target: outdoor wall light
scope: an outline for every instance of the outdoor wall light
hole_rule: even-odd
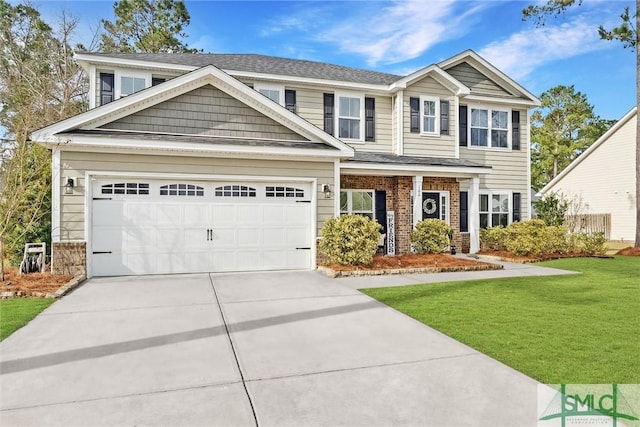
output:
[[[324,193],[325,198],[329,199],[330,197],[331,199],[332,193],[331,188],[329,184],[323,184],[322,188],[322,192]]]
[[[68,177],[70,178],[67,178],[64,188],[65,188],[65,195],[72,195],[74,191],[74,187],[76,186],[76,179],[74,178]]]

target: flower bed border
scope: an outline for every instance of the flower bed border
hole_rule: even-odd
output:
[[[426,273],[459,272],[498,270],[503,269],[503,265],[491,264],[479,264],[474,266],[462,266],[440,267],[424,267],[402,268],[385,269],[365,270],[335,270],[326,266],[318,266],[317,270],[332,278],[368,276],[390,275],[403,274]]]
[[[613,259],[613,256],[605,255],[588,255],[584,254],[580,255],[561,255],[546,257],[540,257],[528,259],[522,258],[514,258],[501,256],[497,255],[483,254],[474,254],[473,257],[477,257],[479,259],[484,259],[488,260],[522,264],[528,264],[547,261],[562,259],[577,258],[590,258]]]

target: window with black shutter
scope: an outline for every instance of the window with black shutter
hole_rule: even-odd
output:
[[[365,141],[375,141],[375,99],[366,97],[365,100]]]
[[[165,82],[167,80],[164,78],[156,77],[152,77],[152,86],[156,86]]]
[[[459,108],[459,146],[467,146],[468,144],[467,140],[468,126],[468,110],[466,105],[460,105]]]
[[[468,225],[468,192],[462,191],[460,194],[460,232],[469,232]]]
[[[335,127],[334,122],[334,94],[328,93],[324,93],[324,131],[330,135],[334,135],[334,131]]]
[[[380,231],[381,234],[386,234],[387,230],[386,217],[387,216],[386,209],[386,191],[379,190],[375,192],[375,219],[382,227]]]
[[[114,74],[110,73],[100,73],[100,105],[104,105],[113,101],[114,99],[114,86],[115,78]]]
[[[512,215],[512,222],[521,221],[521,193],[515,193],[515,191],[512,195],[512,202],[513,206]]]
[[[293,113],[296,113],[296,91],[294,90],[286,89],[285,92],[285,108]]]
[[[520,112],[513,109],[512,114],[512,150],[520,150]]]
[[[440,100],[440,135],[449,135],[449,101],[444,101]]]
[[[410,97],[410,133],[420,133],[420,98],[414,97]]]

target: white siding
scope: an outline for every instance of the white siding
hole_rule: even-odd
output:
[[[635,234],[637,202],[635,198],[635,157],[636,117],[634,116],[602,143],[589,153],[571,170],[554,185],[547,189],[545,193],[554,192],[560,192],[570,199],[578,198],[583,205],[582,213],[597,214],[611,213],[611,239],[631,241],[635,240]]]

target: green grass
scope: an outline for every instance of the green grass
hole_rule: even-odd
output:
[[[640,257],[619,257],[612,259],[578,258],[545,262],[540,265],[583,272],[579,275],[482,280],[362,290],[367,294],[416,319],[544,383],[640,383]]]
[[[15,299],[0,300],[0,342],[17,330],[25,325],[36,316],[56,300],[49,298],[19,298]]]

